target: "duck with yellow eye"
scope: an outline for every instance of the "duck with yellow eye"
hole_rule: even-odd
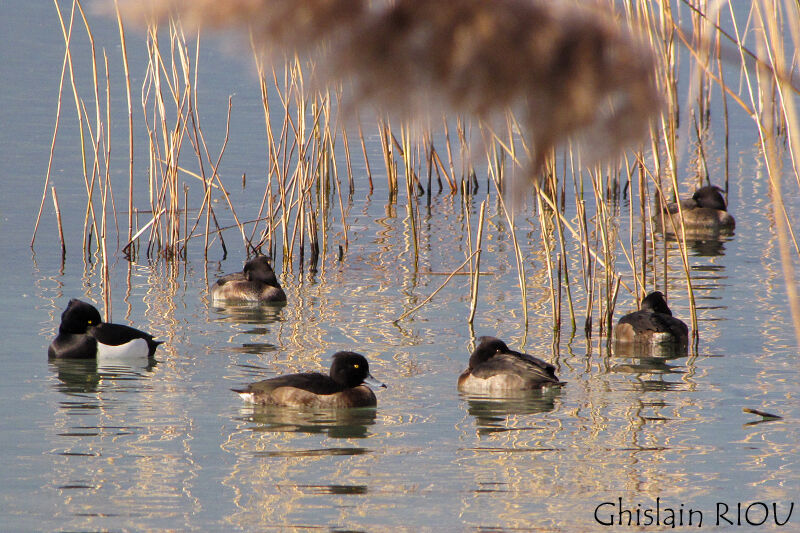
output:
[[[377,401],[374,393],[366,384],[384,388],[387,386],[377,380],[369,373],[369,365],[365,357],[355,352],[341,351],[333,354],[333,361],[328,375],[317,372],[291,374],[277,377],[251,384],[241,389],[231,389],[247,402],[259,405],[320,408],[337,408],[376,407]]]
[[[152,358],[157,347],[163,341],[154,341],[152,335],[126,325],[103,322],[99,312],[93,305],[76,299],[71,299],[62,315],[58,335],[49,346],[48,355],[50,359],[107,359]]]

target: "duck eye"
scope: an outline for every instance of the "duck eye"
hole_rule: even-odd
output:
[[[89,320],[87,321],[88,325],[92,325],[93,320],[92,322],[92,320]]]
[[[357,364],[353,364],[353,368],[359,368],[359,364],[355,363]]]

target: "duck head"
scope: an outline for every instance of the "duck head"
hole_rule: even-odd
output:
[[[641,309],[647,311],[664,314],[672,316],[672,313],[665,300],[663,294],[659,291],[654,291],[647,295],[643,300],[641,304]]]

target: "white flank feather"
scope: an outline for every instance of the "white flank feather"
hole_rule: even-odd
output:
[[[98,359],[113,360],[147,357],[149,352],[149,348],[145,339],[141,338],[137,338],[127,343],[116,346],[103,344],[99,342],[97,344],[97,355]]]

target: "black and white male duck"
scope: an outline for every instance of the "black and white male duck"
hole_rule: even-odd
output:
[[[615,329],[615,338],[618,342],[629,343],[654,344],[686,344],[688,340],[688,327],[683,321],[674,317],[664,298],[663,294],[659,291],[655,291],[648,294],[642,301],[640,310],[623,316],[619,321]]]
[[[368,362],[364,356],[354,352],[341,351],[334,354],[329,375],[316,372],[298,373],[276,377],[251,384],[241,389],[232,389],[244,400],[252,404],[294,407],[334,408],[376,407],[377,403],[375,394],[366,384],[386,388],[384,384],[378,381],[370,374]]]
[[[683,214],[684,226],[690,233],[729,233],[735,229],[735,219],[727,210],[727,205],[722,193],[722,189],[713,185],[707,185],[696,190],[691,198],[680,200],[680,210]],[[678,203],[668,203],[656,217],[657,221],[659,216],[668,214],[677,215],[679,211]],[[664,219],[666,231],[670,233],[674,232],[668,218]],[[678,228],[679,220],[675,219],[676,229]]]
[[[548,385],[557,385],[561,383],[555,374],[555,366],[533,356],[511,350],[502,340],[489,336],[478,337],[479,343],[470,356],[468,367],[458,378],[458,390],[470,394],[504,394],[541,388]]]
[[[154,340],[152,335],[126,325],[103,322],[99,312],[93,305],[76,299],[71,299],[62,315],[58,335],[49,346],[48,355],[51,359],[118,359],[153,357],[157,346],[163,342]]]
[[[243,302],[286,302],[286,297],[268,260],[265,256],[258,256],[245,263],[243,271],[226,275],[216,281],[210,290],[211,296],[214,301]]]

